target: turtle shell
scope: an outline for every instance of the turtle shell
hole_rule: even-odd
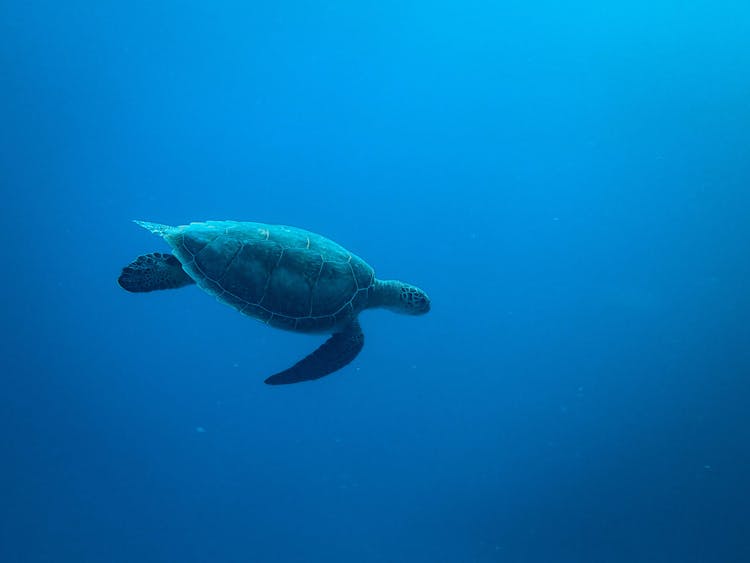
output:
[[[367,304],[368,291],[374,282],[374,271],[365,261],[325,237],[299,228],[250,222],[211,221],[203,223],[193,223],[173,229],[164,236],[185,270],[202,289],[243,313],[261,320],[274,327],[303,332],[331,332],[349,323]]]

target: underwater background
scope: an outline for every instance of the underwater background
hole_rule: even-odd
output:
[[[0,179],[3,222],[1,378],[0,562],[750,562],[750,290],[750,2],[701,0],[566,2],[479,1],[65,2],[9,0],[0,5]],[[269,388],[262,380],[312,351],[325,338],[272,330],[224,306],[194,287],[142,295],[127,294],[115,283],[121,268],[141,253],[167,250],[165,243],[132,223],[132,218],[178,225],[212,218],[291,224],[329,236],[369,262],[380,278],[400,278],[424,288],[433,300],[431,314],[414,318],[377,310],[360,315],[368,342],[358,358],[340,372],[311,383]]]

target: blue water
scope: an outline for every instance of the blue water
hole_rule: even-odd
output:
[[[0,562],[636,562],[750,562],[750,329],[750,4],[744,1],[462,2],[23,2],[11,0],[0,5],[0,180],[3,222],[0,429]],[[168,248],[131,219],[180,224],[212,218],[292,224],[327,235],[366,259],[381,278],[398,278],[423,287],[432,297],[432,312],[420,318],[368,310],[360,318],[368,340],[361,355],[342,371],[313,383],[271,388],[262,379],[310,353],[323,339],[274,330],[240,315],[193,287],[142,295],[126,294],[115,283],[121,268],[137,255]]]

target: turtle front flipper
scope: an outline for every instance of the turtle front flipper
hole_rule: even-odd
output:
[[[265,383],[272,385],[282,385],[317,379],[334,372],[349,364],[360,352],[364,344],[364,335],[356,318],[344,331],[333,334],[328,340],[312,353],[291,367],[266,379]]]
[[[157,252],[140,256],[123,269],[117,281],[121,287],[130,292],[148,292],[156,290],[171,289],[193,284],[193,280],[183,269],[178,259],[172,255]]]

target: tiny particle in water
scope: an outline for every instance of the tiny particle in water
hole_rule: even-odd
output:
[[[205,433],[206,431],[204,427],[200,426],[199,426],[194,430],[199,433]]]

